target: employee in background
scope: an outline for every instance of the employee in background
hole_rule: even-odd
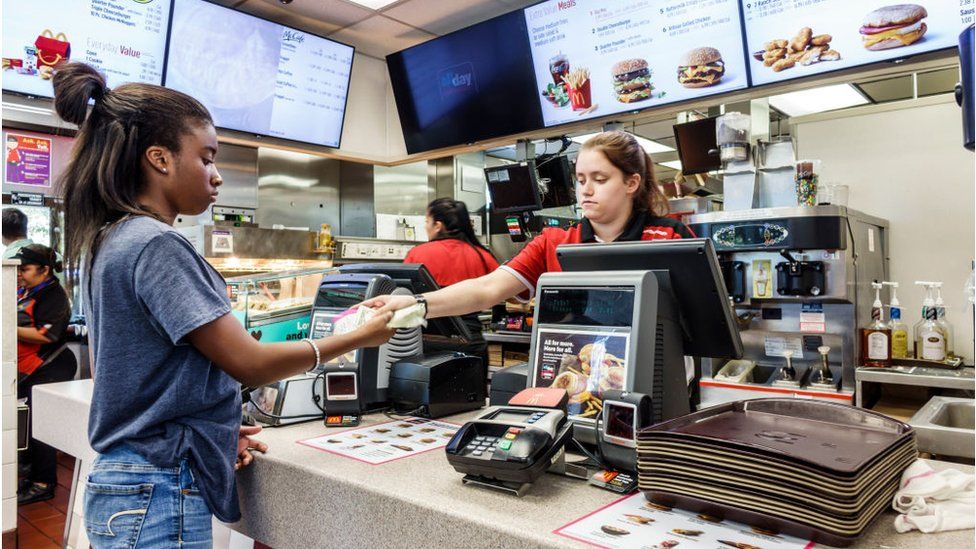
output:
[[[2,255],[2,259],[11,259],[23,247],[34,243],[27,237],[28,229],[28,218],[26,214],[17,208],[4,208],[2,212],[2,242],[5,248]]]
[[[497,260],[477,238],[466,206],[463,202],[447,198],[440,198],[430,202],[427,208],[425,226],[429,242],[414,247],[406,256],[404,263],[423,264],[442,288],[470,279],[487,275],[499,267]],[[458,349],[487,360],[486,345],[482,335],[482,326],[476,311],[460,316],[473,337],[469,345]]]
[[[75,355],[66,347],[65,334],[71,311],[68,295],[53,274],[63,268],[52,249],[38,243],[21,247],[13,258],[20,261],[17,271],[18,295],[17,340],[18,398],[26,398],[30,407],[32,387],[41,384],[73,380],[77,366]],[[55,449],[31,437],[27,449],[20,457],[20,465],[25,471],[24,480],[18,493],[18,504],[24,505],[53,498],[57,481],[57,453]]]
[[[693,238],[694,234],[680,222],[667,217],[668,204],[655,179],[652,160],[632,135],[621,131],[599,133],[582,145],[576,161],[577,198],[584,214],[581,223],[569,229],[547,228],[510,261],[496,270],[482,277],[467,280],[422,296],[426,304],[428,318],[461,315],[487,308],[503,300],[514,297],[526,300],[533,296],[539,277],[546,272],[561,271],[555,250],[560,244]],[[399,310],[417,302],[418,298],[410,296],[382,296],[363,303],[382,312]]]
[[[66,259],[84,268],[81,283],[93,352],[93,391],[88,432],[91,445],[98,453],[87,481],[83,516],[92,547],[172,547],[211,547],[213,515],[227,523],[241,519],[234,470],[252,462],[251,450],[265,451],[266,445],[251,438],[260,427],[241,427],[240,383],[257,387],[306,371],[340,354],[385,343],[394,333],[385,326],[393,315],[380,313],[359,330],[325,339],[263,344],[256,341],[232,315],[224,280],[171,225],[179,214],[198,215],[215,202],[222,182],[214,162],[219,146],[210,113],[196,99],[171,89],[133,82],[108,90],[104,76],[88,65],[73,62],[62,67],[53,79],[57,115],[80,128],[72,158],[58,184],[68,222]]]

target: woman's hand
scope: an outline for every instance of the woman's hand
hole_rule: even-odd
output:
[[[264,453],[269,449],[266,443],[250,438],[262,430],[262,426],[241,426],[239,433],[239,437],[237,447],[237,459],[235,463],[235,470],[238,470],[249,465],[253,460],[252,451],[258,451]]]
[[[391,313],[415,304],[417,301],[413,296],[399,295],[382,295],[363,302],[359,306],[375,309],[379,313]]]
[[[392,318],[393,313],[379,311],[371,319],[359,328],[348,334],[355,339],[356,346],[364,348],[372,347],[376,347],[385,343],[395,334],[395,329],[388,328],[387,325]]]

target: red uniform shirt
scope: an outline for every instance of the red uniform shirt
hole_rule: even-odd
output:
[[[528,244],[523,250],[501,267],[515,276],[528,289],[517,297],[523,300],[527,300],[534,296],[536,284],[541,275],[547,272],[558,272],[562,271],[556,255],[556,248],[563,244],[592,243],[598,242],[588,220],[584,219],[581,223],[568,229],[552,228],[545,229]],[[658,240],[688,238],[695,238],[694,233],[682,223],[670,218],[656,217],[646,213],[637,213],[616,241]]]
[[[482,276],[491,272],[499,267],[497,260],[486,250],[472,246],[466,242],[455,239],[442,239],[421,244],[413,248],[404,259],[404,263],[417,263],[422,264],[428,269],[435,280],[442,288],[461,281]]]

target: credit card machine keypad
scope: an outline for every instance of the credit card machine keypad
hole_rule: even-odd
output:
[[[448,460],[458,472],[494,479],[519,482],[530,482],[549,467],[552,456],[562,448],[571,429],[563,411],[554,409],[496,406],[487,409],[476,419],[464,425],[455,435],[446,448]]]

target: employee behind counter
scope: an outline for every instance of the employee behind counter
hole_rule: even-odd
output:
[[[404,263],[424,265],[441,288],[489,274],[499,268],[498,260],[476,237],[466,205],[462,202],[448,198],[438,198],[428,204],[425,227],[429,242],[413,247],[404,259]],[[486,344],[482,336],[482,326],[476,312],[460,317],[472,335],[470,343],[461,350],[455,346],[449,350],[460,350],[479,357],[487,364]]]
[[[576,162],[577,193],[584,217],[580,224],[569,229],[547,228],[509,262],[488,274],[418,296],[382,296],[366,301],[364,305],[384,311],[395,311],[414,304],[418,299],[426,302],[428,318],[461,315],[485,309],[501,301],[514,297],[524,301],[533,297],[538,279],[546,272],[561,271],[555,249],[562,244],[694,238],[692,231],[678,221],[666,217],[668,206],[655,178],[652,160],[632,135],[621,131],[599,133],[582,145]]]

